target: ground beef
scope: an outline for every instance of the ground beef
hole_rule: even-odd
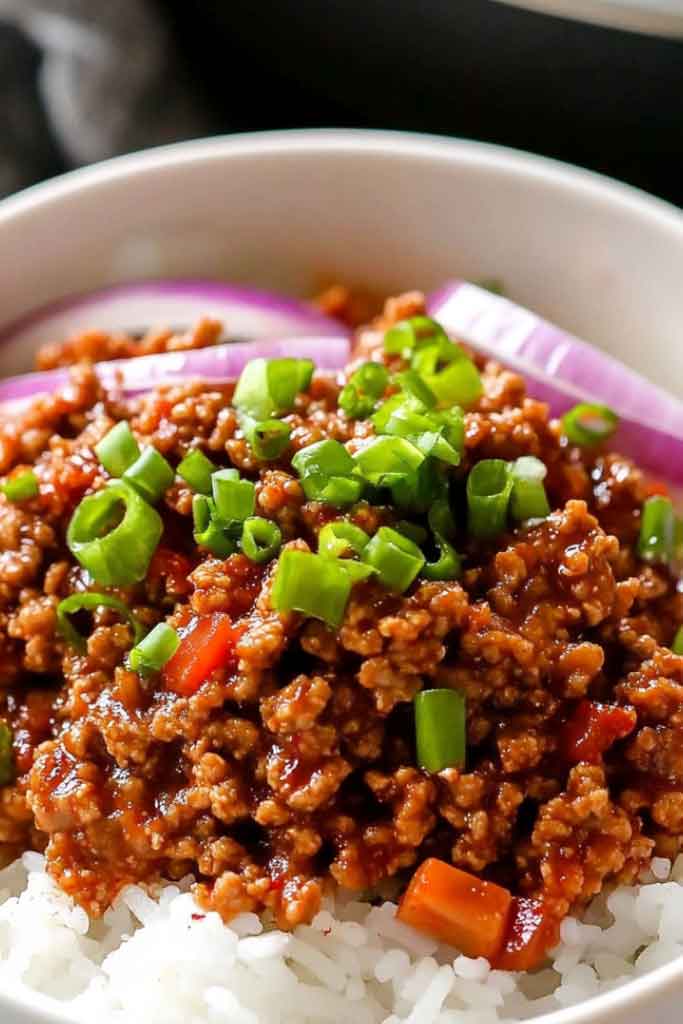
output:
[[[634,550],[647,483],[639,469],[621,455],[572,448],[543,404],[525,398],[523,379],[490,361],[480,364],[485,394],[465,415],[465,453],[451,480],[456,490],[478,459],[536,455],[546,463],[551,516],[483,544],[458,533],[464,573],[458,582],[419,582],[397,597],[370,580],[355,585],[340,629],[271,608],[272,566],[256,565],[240,554],[215,559],[192,542],[191,489],[177,480],[162,500],[165,534],[144,582],[114,591],[148,628],[164,619],[181,630],[209,615],[229,615],[235,627],[234,658],[188,697],[169,692],[160,674],[142,678],[126,666],[132,631],[111,609],[101,608],[90,624],[86,650],[71,650],[55,628],[59,600],[93,585],[66,548],[65,531],[77,502],[106,481],[93,447],[117,420],[127,419],[141,442],[156,446],[173,464],[197,446],[221,466],[235,466],[256,483],[257,513],[278,523],[286,545],[314,551],[319,528],[338,513],[306,498],[290,461],[296,450],[322,438],[341,440],[353,451],[373,431],[370,422],[349,420],[336,408],[340,381],[318,376],[290,414],[291,446],[275,464],[256,460],[230,404],[231,390],[187,383],[129,401],[102,389],[90,361],[213,343],[220,327],[206,320],[188,335],[155,334],[138,339],[92,332],[42,351],[40,368],[78,364],[67,387],[0,426],[0,472],[34,467],[40,495],[17,506],[0,497],[0,716],[13,732],[15,779],[0,790],[0,853],[5,860],[27,847],[46,848],[49,871],[91,913],[102,913],[124,883],[195,874],[200,902],[229,918],[240,911],[270,909],[284,928],[312,919],[328,881],[364,891],[434,855],[523,893],[541,894],[559,917],[610,882],[634,879],[655,849],[671,856],[683,843],[683,661],[668,648],[683,617],[683,598],[667,570],[641,563]],[[431,775],[416,766],[412,701],[421,688],[455,687],[467,700],[467,766]],[[600,702],[624,711],[616,738],[598,735],[591,756],[573,757],[565,737],[586,702]],[[390,300],[370,327],[359,330],[354,363],[378,354],[383,330],[399,319],[424,311],[419,292]],[[337,289],[326,293],[321,306],[354,322],[375,312],[370,301]],[[369,534],[397,520],[396,510],[362,501],[348,515]]]

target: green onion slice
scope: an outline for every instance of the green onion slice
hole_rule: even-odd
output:
[[[14,773],[12,743],[12,733],[8,724],[0,720],[0,787],[9,784],[14,779]]]
[[[498,459],[485,459],[476,464],[470,472],[467,480],[466,491],[468,507],[468,528],[471,534],[478,538],[488,538],[500,534],[506,527],[508,508],[513,485],[513,480],[508,462]]]
[[[282,534],[277,524],[263,517],[254,516],[246,519],[243,524],[240,545],[242,551],[250,560],[256,563],[262,563],[268,561],[274,557],[280,549],[282,541]]]
[[[456,690],[438,689],[424,690],[417,694],[414,700],[417,760],[419,765],[428,772],[435,773],[453,767],[462,769],[465,765],[466,757],[466,706],[464,696]]]
[[[389,376],[387,369],[383,364],[375,362],[368,362],[361,365],[351,376],[339,395],[338,404],[349,418],[363,418],[370,415],[377,400],[381,398],[388,384]]]
[[[388,589],[394,592],[401,593],[408,589],[422,569],[425,563],[425,558],[419,547],[406,536],[389,527],[381,527],[368,543],[362,554],[362,561],[377,570],[379,581]]]
[[[13,503],[25,501],[37,496],[39,493],[38,481],[34,471],[30,469],[8,479],[0,488],[8,500]]]
[[[424,454],[413,444],[405,438],[390,436],[380,436],[355,453],[353,460],[357,468],[367,482],[376,487],[390,486],[413,475],[425,459]]]
[[[400,321],[394,325],[384,334],[384,349],[387,354],[400,356],[405,359],[409,359],[416,350],[435,345],[446,351],[452,344],[443,328],[434,320],[426,316],[420,315]]]
[[[683,655],[683,626],[680,626],[677,631],[672,642],[671,647],[672,652],[677,655]]]
[[[123,474],[123,479],[135,488],[145,500],[152,504],[156,504],[173,482],[175,474],[167,460],[154,447],[147,447],[142,452],[139,457]]]
[[[643,560],[654,563],[667,563],[674,557],[676,542],[676,518],[671,500],[663,496],[657,495],[647,499],[642,506],[640,531],[637,547],[637,553]]]
[[[218,558],[226,558],[237,550],[236,538],[229,533],[228,525],[218,517],[214,501],[204,495],[194,495],[192,507],[194,528],[193,536],[196,543],[200,546],[205,548]]]
[[[99,607],[109,607],[118,612],[124,620],[130,624],[133,630],[134,642],[139,642],[144,634],[144,629],[125,603],[112,595],[94,592],[74,593],[61,601],[57,608],[57,628],[68,644],[80,652],[85,652],[87,648],[87,640],[76,628],[68,617],[81,611],[93,611]]]
[[[175,653],[180,645],[180,638],[176,631],[166,623],[162,622],[156,625],[130,652],[128,662],[130,669],[144,676],[151,672],[158,672]]]
[[[273,584],[271,598],[273,607],[280,612],[296,611],[321,620],[334,627],[341,625],[353,582],[339,561],[307,552],[289,549],[281,552]]]
[[[513,519],[520,521],[544,518],[550,514],[550,508],[543,482],[547,473],[547,468],[541,460],[533,456],[524,456],[517,459],[510,467],[513,481],[513,485],[510,500],[510,513]]]
[[[321,556],[329,558],[338,558],[353,554],[360,555],[370,539],[368,534],[360,528],[344,519],[324,525],[318,535],[318,552]]]
[[[200,494],[211,495],[212,491],[211,475],[218,470],[214,463],[199,449],[192,449],[183,459],[177,467],[177,473],[188,485],[194,491]]]
[[[416,400],[426,409],[433,409],[436,405],[436,397],[419,373],[411,369],[397,375],[396,381],[404,394],[408,397]]]
[[[338,441],[327,439],[308,446],[298,451],[292,460],[292,465],[299,475],[305,495],[310,500],[316,500],[340,507],[355,503],[359,499],[363,489],[363,481],[352,475],[354,468],[354,461],[344,446]]]
[[[473,361],[464,356],[452,362],[442,370],[437,373],[425,377],[427,384],[435,395],[440,406],[450,406],[457,405],[467,408],[474,404],[483,394],[483,387],[480,374]]]
[[[286,358],[270,359],[260,358],[249,361],[244,368],[236,386],[233,398],[233,405],[242,412],[256,420],[264,420],[292,409],[297,395],[308,388],[312,377],[314,366],[313,361],[306,359]]]
[[[230,468],[217,471],[212,476],[212,488],[215,513],[222,520],[229,523],[241,523],[254,513],[256,497],[255,486],[253,482],[241,478],[237,469]]]
[[[451,543],[456,531],[456,524],[449,503],[446,498],[436,500],[429,509],[428,521],[434,536],[435,543],[439,550],[439,557],[435,561],[426,562],[421,572],[423,577],[433,580],[451,580],[459,578],[462,572],[462,564],[460,556]]]
[[[240,424],[246,438],[256,458],[263,461],[276,460],[289,446],[291,431],[288,425],[280,420],[273,418],[258,420],[242,415],[240,419]]]
[[[67,545],[76,559],[95,581],[106,586],[119,586],[132,584],[145,578],[149,564],[163,532],[163,523],[158,513],[125,481],[110,481],[103,489],[83,499],[74,512],[67,531]]]
[[[127,421],[120,421],[99,441],[94,450],[104,468],[110,476],[118,478],[122,477],[124,473],[140,457],[140,448],[132,433],[131,429]]]
[[[588,403],[579,403],[565,414],[562,418],[563,430],[570,443],[581,446],[592,446],[609,438],[615,431],[618,425],[618,417],[607,405]]]

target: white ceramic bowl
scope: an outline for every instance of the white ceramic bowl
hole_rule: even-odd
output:
[[[683,215],[671,206],[594,175],[539,158],[477,143],[389,133],[325,131],[248,135],[183,144],[111,161],[36,187],[0,205],[0,321],[8,322],[32,307],[67,293],[138,277],[172,275],[216,276],[308,294],[324,279],[369,284],[383,292],[414,286],[431,288],[450,276],[501,277],[514,298],[624,359],[665,386],[683,382]],[[543,1024],[672,1024],[680,1019],[683,959],[589,1003],[542,1018]],[[5,988],[0,993],[1,1024],[44,1024],[65,1020],[45,999],[28,995],[24,1000]]]

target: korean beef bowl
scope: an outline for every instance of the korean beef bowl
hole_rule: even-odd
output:
[[[493,1024],[541,1017],[569,1023],[651,1012],[672,1022],[683,946],[683,408],[679,381],[660,372],[665,357],[654,343],[650,376],[616,343],[595,347],[506,297],[509,284],[467,280],[483,269],[468,253],[475,274],[419,272],[394,292],[377,275],[316,289],[300,273],[299,296],[232,283],[199,267],[95,289],[11,312],[2,334],[0,396],[0,974],[3,1021],[301,1024],[348,1020],[365,1024]]]

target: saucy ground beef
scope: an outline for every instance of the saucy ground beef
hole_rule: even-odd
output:
[[[633,462],[615,453],[571,446],[545,405],[525,397],[523,379],[493,362],[479,362],[485,393],[465,414],[465,457],[450,473],[457,488],[478,460],[533,455],[545,462],[551,515],[485,542],[458,535],[464,570],[459,580],[415,582],[405,594],[391,594],[372,579],[354,584],[341,627],[272,608],[273,563],[256,564],[240,553],[217,559],[193,543],[191,489],[177,477],[160,504],[165,530],[143,583],[111,589],[147,629],[164,620],[185,636],[207,620],[231,623],[230,651],[195,691],[185,697],[165,687],[163,672],[141,677],[127,666],[132,630],[112,608],[100,607],[88,624],[87,650],[70,647],[56,629],[56,606],[70,594],[97,589],[66,547],[66,529],[77,504],[107,481],[93,448],[118,420],[127,420],[139,442],[152,445],[174,465],[195,447],[256,483],[256,513],[280,526],[285,549],[317,550],[317,532],[340,513],[306,497],[290,460],[297,450],[327,437],[343,442],[352,453],[374,432],[370,421],[349,419],[336,405],[342,380],[317,375],[285,420],[291,428],[290,446],[275,462],[259,462],[242,432],[227,390],[191,382],[131,400],[104,391],[88,361],[214,342],[220,327],[207,322],[180,340],[168,334],[140,340],[91,333],[42,352],[40,368],[76,363],[69,386],[0,427],[0,472],[34,467],[40,495],[15,505],[0,496],[0,717],[12,731],[14,778],[0,789],[0,850],[7,861],[28,847],[45,851],[51,876],[91,914],[102,914],[124,884],[195,875],[198,900],[227,919],[240,912],[269,908],[282,928],[312,920],[329,880],[353,890],[369,890],[391,876],[403,884],[415,866],[434,856],[524,895],[540,896],[557,920],[612,882],[634,880],[654,852],[672,858],[683,846],[683,659],[669,649],[683,615],[683,597],[667,569],[643,563],[635,554],[642,505],[653,488]],[[412,699],[426,687],[456,688],[467,700],[467,765],[431,774],[416,766]],[[388,301],[383,316],[359,333],[352,367],[381,351],[382,332],[394,322],[424,311],[419,292]],[[343,515],[371,535],[397,518],[396,509],[360,501]]]

